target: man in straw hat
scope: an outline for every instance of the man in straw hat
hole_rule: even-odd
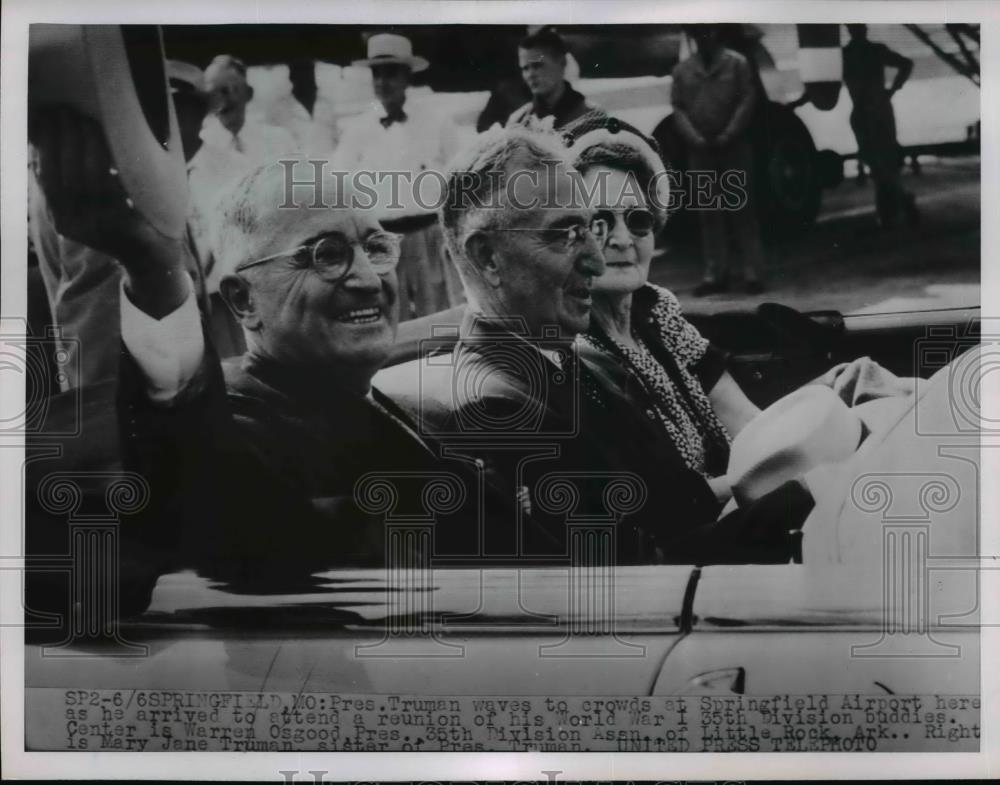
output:
[[[399,268],[399,317],[401,321],[443,310],[463,300],[461,285],[454,270],[444,259],[443,240],[435,211],[440,178],[421,176],[421,172],[440,172],[457,146],[457,130],[453,123],[427,108],[407,104],[407,90],[413,73],[425,70],[429,64],[427,60],[413,54],[410,40],[400,35],[385,33],[371,36],[368,41],[368,57],[352,65],[370,67],[377,104],[369,111],[346,123],[340,145],[334,155],[334,169],[370,172],[384,178],[374,184],[378,194],[378,212],[386,229],[404,235]]]

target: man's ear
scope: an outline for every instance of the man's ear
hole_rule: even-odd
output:
[[[260,317],[250,284],[246,279],[238,275],[225,275],[220,281],[219,291],[222,298],[236,318],[245,329],[256,330],[260,328]]]
[[[247,98],[247,102],[252,101],[254,94],[254,89],[251,85],[247,84],[246,87],[247,92],[246,93]]]
[[[497,287],[500,283],[500,273],[495,246],[489,235],[485,232],[477,230],[468,235],[464,243],[464,249],[466,257],[481,277],[492,286]]]

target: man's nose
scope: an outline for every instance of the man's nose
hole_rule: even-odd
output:
[[[597,276],[602,275],[605,271],[605,259],[600,244],[592,236],[588,238],[588,244],[577,259],[577,267],[579,271],[589,275]]]
[[[347,288],[359,291],[371,291],[378,292],[381,288],[381,278],[373,266],[367,253],[360,247],[355,247],[353,261],[348,274],[343,284]]]

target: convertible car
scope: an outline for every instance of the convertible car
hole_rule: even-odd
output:
[[[143,503],[142,480],[123,473],[117,459],[112,387],[86,389],[39,402],[23,477],[27,509],[26,682],[27,687],[289,691],[293,693],[507,695],[758,695],[822,693],[978,695],[979,691],[979,452],[984,439],[978,408],[981,339],[979,308],[857,316],[828,312],[803,313],[769,303],[754,310],[722,313],[696,320],[699,330],[732,353],[732,372],[753,400],[763,407],[842,361],[866,354],[898,375],[919,378],[915,394],[876,411],[869,436],[850,460],[821,467],[805,478],[818,503],[802,529],[800,553],[789,564],[767,565],[600,567],[579,564],[569,555],[565,565],[479,570],[428,561],[392,564],[385,569],[332,569],[270,591],[209,581],[190,571],[159,576],[150,595],[130,589],[138,569],[115,550],[117,522]],[[459,323],[457,310],[403,325],[393,363],[419,358],[433,326]],[[117,570],[121,578],[116,592],[102,578]]]

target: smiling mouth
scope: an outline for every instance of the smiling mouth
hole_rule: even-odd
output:
[[[368,324],[380,321],[382,314],[381,308],[373,307],[372,308],[358,309],[350,311],[337,317],[337,321],[352,324]]]

